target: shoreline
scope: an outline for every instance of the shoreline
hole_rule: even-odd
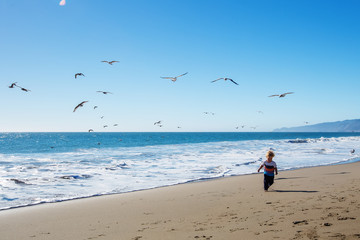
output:
[[[221,178],[162,187],[125,193],[92,197],[4,210],[0,212],[0,229],[3,239],[131,239],[234,239],[266,239],[270,238],[289,239],[358,239],[360,235],[358,227],[360,223],[360,178],[357,174],[360,170],[360,162],[298,169],[279,172],[271,191],[265,193],[262,188],[263,174],[253,174]]]
[[[32,207],[45,204],[50,204],[66,202],[71,201],[97,197],[108,196],[126,194],[142,191],[152,190],[160,188],[172,187],[174,186],[192,183],[197,183],[216,180],[226,178],[238,177],[251,175],[258,174],[260,174],[256,172],[252,173],[247,173],[239,175],[220,176],[218,177],[210,178],[196,179],[170,185],[156,186],[158,187],[149,188],[134,190],[126,192],[112,193],[101,194],[97,194],[89,196],[78,197],[70,199],[51,201],[53,202],[43,202],[25,205],[16,206],[7,208],[0,209],[0,213],[3,211],[8,211],[14,209]],[[347,160],[344,162],[340,162],[329,164],[314,166],[307,166],[298,168],[294,168],[283,170],[278,170],[283,172],[286,171],[291,171],[304,169],[311,168],[322,167],[339,165],[357,163],[355,162],[360,162],[360,160]]]

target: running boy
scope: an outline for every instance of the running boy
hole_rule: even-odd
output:
[[[260,166],[258,170],[258,173],[264,166],[264,190],[268,192],[268,188],[274,183],[274,171],[277,176],[278,173],[277,166],[275,162],[271,160],[274,158],[275,154],[274,152],[270,150],[270,151],[267,152],[266,157],[268,159],[264,161]]]

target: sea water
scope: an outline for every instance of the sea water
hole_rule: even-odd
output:
[[[276,155],[274,159],[278,166],[279,171],[307,167],[360,161],[360,133],[260,133],[256,132],[248,133],[239,132],[233,133],[220,133],[215,133],[0,133],[0,209],[5,209],[42,203],[61,201],[92,196],[127,192],[208,179],[230,176],[256,173],[261,161],[265,160],[265,155],[268,150],[274,150]],[[354,148],[355,152],[351,153]]]

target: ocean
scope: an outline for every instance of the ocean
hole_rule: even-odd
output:
[[[273,149],[276,155],[274,159],[278,166],[279,171],[290,169],[355,162],[360,160],[360,133],[298,133],[252,132],[152,133],[148,132],[138,133],[0,133],[0,210],[43,203],[54,202],[100,195],[122,193],[215,178],[256,173],[261,161],[265,160],[265,155],[268,150]],[[354,148],[355,152],[351,153]]]

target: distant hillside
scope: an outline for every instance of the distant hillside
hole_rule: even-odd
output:
[[[297,127],[283,128],[275,129],[272,131],[277,132],[360,132],[360,119],[355,119],[353,120],[349,120],[333,122],[320,123],[318,124],[301,126]]]

